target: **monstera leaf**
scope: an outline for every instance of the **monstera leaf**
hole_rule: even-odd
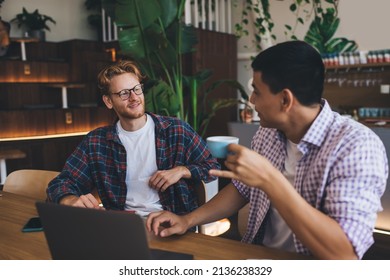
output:
[[[340,19],[336,15],[335,9],[331,8],[328,8],[325,13],[319,14],[322,16],[316,16],[310,25],[309,29],[303,40],[310,44],[314,47],[321,53],[338,53],[351,51],[355,51],[358,47],[355,41],[344,38],[333,38],[338,28],[340,23]]]
[[[180,109],[180,105],[176,95],[172,88],[165,82],[161,80],[150,80],[145,83],[145,101],[146,111],[153,112],[157,114],[169,116],[176,116]]]

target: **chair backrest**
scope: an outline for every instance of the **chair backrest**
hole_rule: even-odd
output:
[[[202,181],[201,180],[199,184],[195,186],[195,190],[196,190],[198,206],[200,207],[201,206],[206,203],[206,187],[204,182]]]
[[[3,191],[28,196],[34,198],[38,200],[45,200],[47,196],[46,191],[48,184],[51,180],[60,173],[56,171],[41,170],[25,169],[21,169],[11,173],[7,176],[3,187]]]
[[[206,201],[206,187],[204,182],[203,181],[199,181],[201,182],[197,185],[195,187],[197,197],[198,207],[202,206]],[[203,225],[201,225],[197,227],[197,232],[204,233],[204,229]]]

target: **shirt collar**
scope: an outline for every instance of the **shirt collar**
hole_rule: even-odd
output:
[[[325,140],[329,130],[334,120],[334,115],[328,103],[325,99],[321,99],[321,110],[319,114],[314,121],[302,139],[300,143],[305,142],[320,147]]]
[[[321,99],[321,110],[319,114],[314,121],[298,145],[298,149],[305,154],[306,149],[306,145],[302,143],[311,144],[320,147],[325,140],[327,134],[334,119],[334,115],[328,103],[325,99]],[[286,143],[287,139],[283,132],[279,131],[275,136],[279,141]]]
[[[147,112],[152,118],[155,124],[155,126],[158,131],[163,130],[167,128],[171,125],[171,121],[170,121],[162,116],[158,115],[148,112]]]

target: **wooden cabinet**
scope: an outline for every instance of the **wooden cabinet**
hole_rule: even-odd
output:
[[[217,80],[230,79],[234,80],[237,79],[237,38],[232,34],[223,33],[212,31],[197,29],[198,43],[196,47],[196,51],[187,56],[185,62],[185,67],[186,73],[194,74],[203,69],[211,69],[213,73],[206,85],[205,88],[213,82]],[[237,118],[237,106],[232,107],[224,108],[216,112],[216,114],[211,120],[208,128],[206,132],[206,136],[219,135],[228,135],[228,122],[235,121]],[[237,91],[229,86],[225,85],[212,92],[209,96],[210,99],[227,98],[237,98]],[[201,101],[203,99],[198,98],[199,102],[198,106],[202,106]]]

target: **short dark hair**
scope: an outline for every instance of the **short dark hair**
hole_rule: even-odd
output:
[[[323,92],[325,69],[321,56],[317,50],[307,43],[302,41],[287,41],[268,48],[258,54],[251,64],[253,71],[262,73],[262,80],[269,86],[272,93],[277,93],[286,88],[289,89],[302,105],[308,106],[313,104],[320,103]]]

